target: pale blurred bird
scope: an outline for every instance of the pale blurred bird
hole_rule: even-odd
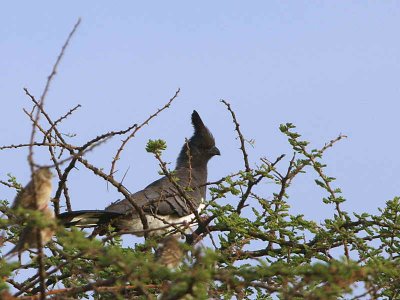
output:
[[[10,250],[5,256],[5,257],[14,255],[15,254],[31,248],[38,248],[38,230],[40,230],[42,245],[43,246],[48,243],[51,239],[55,231],[54,226],[48,226],[44,228],[40,228],[39,226],[32,224],[28,223],[23,230],[20,235],[19,241],[18,242],[13,249]],[[51,209],[48,207],[42,210],[43,216],[46,222],[55,218],[54,213]]]
[[[51,198],[52,184],[52,179],[53,175],[49,168],[43,167],[45,168],[40,168],[33,173],[31,181],[19,192],[15,199],[11,208],[14,209],[21,207],[25,209],[39,210],[43,210],[47,208]]]
[[[0,299],[5,300],[17,300],[19,299],[15,297],[10,294],[11,293],[6,290],[2,290],[0,293]]]
[[[160,263],[171,269],[176,268],[180,264],[182,260],[184,255],[184,251],[183,246],[178,240],[175,236],[171,235],[166,237],[161,241],[161,245],[156,251],[156,260]]]

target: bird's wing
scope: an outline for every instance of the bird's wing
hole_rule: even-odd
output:
[[[16,209],[20,207],[26,208],[30,208],[30,207],[34,208],[33,186],[31,182],[29,182],[23,189],[18,192],[11,207],[12,209]]]
[[[187,200],[183,198],[177,190],[175,186],[166,176],[149,185],[144,189],[132,195],[132,199],[138,206],[142,208],[144,212],[161,215],[176,215],[180,217],[186,216],[193,213],[191,207],[197,209],[203,199],[201,193],[197,188],[187,192],[187,198],[191,201],[192,205],[189,204]],[[127,198],[112,204],[106,208],[106,210],[121,213],[126,213],[131,212],[135,209]],[[187,185],[187,180],[182,179],[186,177],[180,177],[182,178],[178,183],[182,188],[183,191]]]

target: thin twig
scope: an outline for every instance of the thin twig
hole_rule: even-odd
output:
[[[80,18],[69,35],[53,67],[50,75],[49,75],[44,89],[36,108],[36,113],[33,119],[28,158],[28,162],[30,166],[32,176],[33,194],[34,200],[37,197],[36,192],[34,176],[33,177],[35,166],[33,155],[34,155],[33,148],[35,140],[36,130],[38,126],[41,113],[43,110],[45,99],[52,81],[57,71],[57,68],[62,58],[70,40],[75,32],[80,23]],[[46,275],[44,267],[43,241],[40,229],[37,232],[38,257],[37,255],[38,265],[38,271],[40,282],[40,299],[45,300],[46,296],[45,275]],[[27,89],[24,90],[27,92]]]
[[[13,184],[11,184],[2,180],[0,180],[0,184],[2,184],[8,187],[13,188],[17,190],[20,190],[21,188],[20,186]]]
[[[77,22],[75,24],[72,30],[69,34],[58,56],[50,74],[48,77],[45,87],[42,94],[40,98],[40,103],[44,104],[43,103],[45,98],[49,90],[52,80],[56,74],[58,66],[62,59],[68,46],[70,41],[78,28],[81,22],[81,21],[80,17]]]
[[[43,139],[43,143],[44,143],[48,135],[50,134],[54,127],[56,127],[58,123],[62,122],[65,119],[69,116],[76,110],[81,107],[80,103],[73,108],[69,110],[66,114],[62,116],[54,122],[54,123],[49,129],[46,133]]]
[[[29,143],[17,144],[18,145],[14,144],[5,146],[1,146],[0,149],[0,150],[11,149],[23,148],[33,146],[37,146],[54,147],[61,147],[63,146],[57,143],[49,143],[35,142],[32,144]]]
[[[159,108],[156,112],[151,115],[142,123],[138,126],[136,126],[135,130],[125,139],[123,140],[112,161],[111,166],[109,173],[110,177],[114,174],[117,161],[118,161],[123,150],[128,141],[134,137],[138,130],[140,130],[144,125],[148,125],[149,121],[150,121],[160,113],[166,109],[170,107],[171,103],[178,97],[180,90],[179,88],[175,93],[173,97],[169,99],[169,101],[161,108]]]
[[[233,121],[233,122],[235,125],[235,130],[237,131],[240,142],[240,148],[242,152],[246,172],[250,172],[250,170],[251,170],[249,165],[248,156],[245,146],[245,140],[240,130],[240,126],[236,118],[236,116],[234,112],[231,107],[231,106],[228,102],[224,100],[219,100],[226,106],[228,110],[231,114]]]

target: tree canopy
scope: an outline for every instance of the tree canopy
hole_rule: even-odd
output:
[[[196,226],[192,232],[180,240],[173,252],[182,254],[177,257],[181,261],[172,268],[156,255],[159,239],[147,237],[143,242],[124,247],[122,243],[123,236],[132,233],[110,231],[106,236],[88,238],[90,232],[74,228],[66,229],[55,220],[45,218],[40,211],[25,208],[11,209],[12,199],[1,199],[0,208],[4,216],[0,221],[0,227],[3,231],[2,244],[17,243],[23,231],[29,226],[39,231],[50,228],[56,233],[47,245],[37,234],[37,246],[27,251],[29,258],[25,255],[21,263],[5,259],[0,259],[0,294],[3,299],[71,299],[79,298],[112,299],[228,299],[360,299],[364,297],[375,299],[398,299],[400,288],[399,242],[400,219],[400,198],[394,197],[376,214],[348,212],[343,207],[344,197],[331,174],[327,174],[323,154],[346,136],[338,135],[317,149],[298,133],[294,124],[282,124],[279,129],[291,146],[293,152],[274,157],[249,158],[247,148],[251,142],[242,134],[239,120],[230,104],[221,100],[232,119],[242,156],[242,168],[216,181],[206,183],[210,196],[203,214],[196,217]],[[49,166],[56,175],[52,201],[54,213],[59,215],[61,203],[70,211],[75,200],[68,195],[68,177],[77,165],[86,168],[120,192],[123,197],[130,196],[121,179],[114,178],[114,171],[127,143],[131,142],[138,131],[170,106],[179,94],[179,90],[159,109],[149,116],[140,124],[133,124],[125,129],[96,134],[94,138],[78,146],[59,127],[66,118],[72,118],[79,105],[57,118],[45,110],[46,94],[71,37],[78,26],[79,21],[68,38],[49,76],[43,94],[37,98],[26,88],[25,92],[32,105],[32,110],[24,110],[32,124],[31,142],[1,146],[2,151],[24,148],[29,149],[28,162],[32,170],[36,167],[34,149],[45,146],[49,151]],[[304,216],[291,214],[288,202],[291,184],[306,173],[315,177],[315,189],[322,189],[325,195],[321,201],[332,210],[332,216],[319,223]],[[85,155],[102,146],[104,142],[116,137],[122,140],[115,154],[110,156],[111,166],[107,172],[106,165],[94,165]],[[174,180],[173,173],[163,158],[166,142],[149,138],[146,150],[154,155],[160,166],[160,173]],[[15,170],[10,170],[9,179],[0,181],[3,187],[19,191],[25,185],[12,175]],[[18,280],[14,277],[29,272],[34,275]],[[182,197],[188,191],[181,187]]]

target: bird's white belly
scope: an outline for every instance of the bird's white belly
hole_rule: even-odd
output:
[[[146,215],[148,225],[149,235],[160,235],[164,234],[173,233],[179,234],[183,231],[186,232],[190,232],[190,228],[198,223],[195,220],[195,214],[191,214],[183,217],[170,216],[164,215]],[[139,217],[128,224],[129,231],[133,231],[135,235],[140,236],[144,236],[143,225]],[[205,204],[201,203],[197,210],[199,214],[202,212],[205,207]],[[179,230],[176,229],[179,228]]]

